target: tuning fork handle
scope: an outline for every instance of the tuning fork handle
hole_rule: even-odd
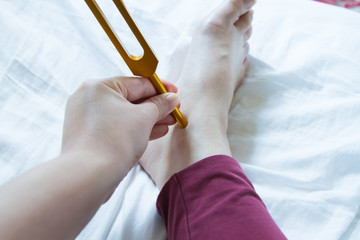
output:
[[[159,78],[155,72],[151,77],[149,77],[150,80],[156,90],[159,94],[167,93],[168,92],[166,88]],[[181,128],[185,128],[188,124],[187,120],[184,117],[178,108],[177,106],[172,112],[173,117],[175,118]]]
[[[167,90],[155,72],[157,67],[158,61],[155,55],[134,22],[126,8],[122,0],[113,0],[113,1],[129,27],[143,49],[145,53],[141,56],[134,56],[128,53],[122,44],[115,32],[112,28],[104,14],[95,0],[85,0],[88,6],[117,50],[124,60],[127,65],[134,75],[139,76],[145,77],[149,78],[158,93],[160,94],[168,92]],[[186,120],[177,107],[173,110],[172,114],[178,123],[181,128],[185,128],[188,124]]]

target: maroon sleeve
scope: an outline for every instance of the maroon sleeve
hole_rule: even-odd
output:
[[[202,160],[173,175],[165,185],[159,195],[157,202],[157,210],[164,220],[168,235],[169,240],[179,239],[180,240],[192,240],[204,239],[208,240],[229,239],[287,239],[273,220],[262,201],[255,191],[250,181],[245,175],[237,161],[228,156],[222,155],[216,155]]]

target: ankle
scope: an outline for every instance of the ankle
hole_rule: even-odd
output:
[[[228,124],[228,111],[226,107],[221,108],[220,106],[216,108],[210,103],[199,106],[201,105],[194,106],[189,114],[186,108],[183,113],[187,116],[190,127],[196,131],[201,129],[205,132],[213,132],[216,130],[216,134],[226,136]]]
[[[206,157],[214,155],[222,154],[227,155],[231,155],[230,149],[227,136],[227,119],[221,119],[217,117],[212,117],[210,114],[199,119],[197,118],[189,118],[188,133],[189,139],[191,146],[196,146],[196,149],[193,149],[191,158],[193,163],[198,161]]]

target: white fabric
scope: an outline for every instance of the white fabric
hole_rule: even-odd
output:
[[[260,0],[255,8],[254,30],[251,42],[251,68],[245,81],[237,92],[230,112],[229,137],[234,157],[239,161],[267,206],[274,219],[289,239],[360,239],[360,63],[360,14],[343,9],[315,2],[294,0]],[[0,150],[0,184],[30,168],[59,154],[64,109],[67,98],[84,79],[107,77],[130,73],[83,1],[14,0],[10,1],[0,0]],[[167,80],[176,81],[195,25],[222,0],[152,0],[125,1],[140,28],[160,60],[158,74]],[[104,205],[77,239],[166,239],[166,233],[160,218],[156,213],[155,204],[158,191],[149,178],[140,168],[136,167],[129,174],[119,187],[110,201]],[[109,10],[114,8],[109,1],[102,6]],[[120,36],[126,40],[128,35],[120,31]],[[136,45],[128,42],[129,50]]]

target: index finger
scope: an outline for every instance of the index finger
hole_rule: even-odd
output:
[[[116,91],[129,101],[131,102],[146,98],[151,97],[157,94],[156,90],[151,83],[149,79],[140,77],[116,77],[110,78],[105,80],[104,83],[111,88]],[[165,86],[168,91],[176,93],[178,90],[174,84],[164,81],[163,82]]]

